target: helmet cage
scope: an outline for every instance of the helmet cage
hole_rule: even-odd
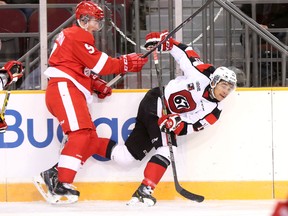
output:
[[[87,22],[93,19],[93,18],[95,18],[89,15],[81,15],[79,20],[85,23],[85,24],[89,23]],[[104,26],[105,19],[104,21],[104,19],[100,20],[95,19],[95,20],[98,24],[99,26],[97,31],[100,31]],[[77,23],[81,26],[79,23],[79,22]]]

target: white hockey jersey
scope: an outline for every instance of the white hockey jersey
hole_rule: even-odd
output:
[[[215,99],[211,98],[209,93],[210,85],[210,76],[216,69],[210,64],[205,64],[199,59],[199,55],[190,47],[184,44],[180,43],[174,45],[170,53],[179,65],[184,74],[175,78],[169,82],[164,91],[164,94],[167,106],[170,112],[179,114],[182,120],[186,125],[179,135],[183,135],[204,129],[207,126],[214,124],[219,119],[222,109],[221,103]]]

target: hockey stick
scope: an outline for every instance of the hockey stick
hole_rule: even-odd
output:
[[[196,201],[197,202],[201,202],[204,200],[204,196],[200,195],[190,192],[185,189],[180,185],[177,177],[177,173],[175,160],[174,155],[172,141],[172,137],[170,133],[167,133],[167,142],[169,147],[170,157],[172,168],[174,180],[175,187],[176,191],[184,197],[190,200]],[[159,66],[157,52],[156,49],[153,53],[154,62],[157,75],[159,90],[160,88],[160,94],[163,112],[164,115],[167,115],[167,108],[165,104],[165,102],[163,90],[163,86],[161,73],[161,69]]]
[[[2,107],[0,115],[0,119],[3,120],[5,119],[5,114],[7,106],[9,101],[10,95],[10,90],[8,90],[10,89],[6,90],[5,96]]]
[[[158,48],[172,36],[178,31],[182,28],[189,22],[197,15],[214,0],[207,0],[202,6],[186,19],[174,29],[166,36],[166,38],[161,41],[155,46],[150,50],[143,55],[142,58],[144,58],[151,54],[152,52]],[[123,73],[118,75],[109,82],[108,81],[109,86],[111,86],[115,84],[121,79],[123,78],[123,76],[127,73]]]

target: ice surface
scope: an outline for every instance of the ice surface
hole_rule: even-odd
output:
[[[164,201],[160,200],[154,207],[138,206],[126,206],[126,203],[121,201],[82,201],[75,204],[63,205],[51,205],[43,201],[37,202],[0,202],[0,216],[43,216],[89,216],[143,216],[211,216],[270,216],[276,202],[275,200],[259,200],[255,201],[247,200],[231,200],[227,201],[219,200],[209,200],[199,203],[184,200],[170,201]]]

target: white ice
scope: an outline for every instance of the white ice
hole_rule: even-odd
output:
[[[276,203],[276,200],[259,200],[255,201],[247,200],[231,200],[227,201],[219,200],[206,200],[202,203],[198,203],[184,200],[170,201],[159,201],[154,207],[136,206],[126,206],[125,202],[119,201],[82,201],[75,204],[63,205],[51,205],[43,201],[35,202],[0,202],[0,216],[52,216],[93,216],[163,216],[231,216],[270,216]]]

